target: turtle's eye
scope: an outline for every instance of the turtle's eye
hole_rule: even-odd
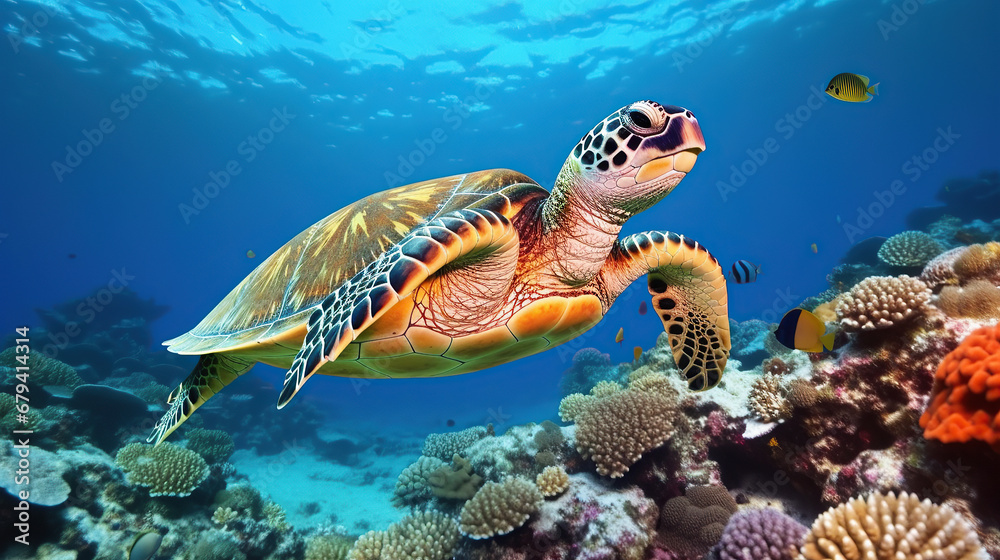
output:
[[[641,101],[628,106],[621,111],[621,120],[629,131],[640,136],[646,137],[661,133],[665,128],[669,118],[662,106],[646,101]]]

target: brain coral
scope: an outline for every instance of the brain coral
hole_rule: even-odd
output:
[[[548,466],[536,478],[536,484],[544,497],[553,497],[562,493],[568,489],[569,485],[569,478],[565,470],[560,466]]]
[[[897,277],[869,277],[858,283],[843,298],[837,308],[837,313],[840,317],[842,329],[850,331],[863,331],[888,328],[913,319],[924,313],[931,295],[930,291],[924,283],[918,279],[904,275]]]
[[[971,281],[963,286],[944,286],[934,304],[950,317],[987,318],[1000,317],[1000,289],[988,280],[977,279]]]
[[[729,518],[737,511],[737,504],[723,486],[712,485],[708,486],[696,486],[688,488],[685,495],[668,500],[661,509],[659,530],[662,543],[669,550],[674,551],[683,558],[702,558],[708,550],[719,542]]]
[[[483,539],[506,534],[523,525],[531,515],[537,511],[544,498],[537,487],[533,482],[519,477],[510,477],[498,483],[490,482],[483,486],[462,508],[460,519],[460,531],[472,539]]]
[[[796,557],[799,546],[807,528],[788,516],[774,509],[769,508],[760,510],[746,510],[733,515],[726,526],[719,543],[719,560],[792,560]]]
[[[954,262],[965,252],[966,248],[965,246],[952,249],[939,255],[926,264],[919,278],[932,289],[942,285],[959,283],[958,277],[954,270]]]
[[[892,266],[913,267],[922,267],[930,260],[941,253],[942,248],[929,234],[919,231],[906,231],[893,236],[888,239],[883,243],[878,252],[879,259]]]
[[[919,421],[926,438],[939,440],[946,443],[955,442],[964,442],[974,439],[985,441],[1000,453],[1000,324],[975,330],[954,350],[947,355],[938,367],[929,405]]]
[[[978,278],[989,280],[995,284],[1000,283],[1000,242],[991,242],[983,244],[971,245],[956,258],[953,265],[953,269],[957,276],[963,280]]]
[[[174,496],[179,497],[188,496],[207,477],[209,470],[205,460],[195,452],[173,444],[165,443],[155,447],[147,444],[132,443],[119,450],[115,460],[116,464],[126,472],[128,481],[132,484],[149,487],[151,496]]]
[[[439,512],[427,511],[406,517],[398,523],[391,525],[387,531],[370,531],[358,539],[348,555],[348,560],[447,560],[452,558],[459,536],[457,524],[453,519]]]
[[[973,528],[950,507],[932,504],[929,500],[920,501],[914,494],[901,493],[898,498],[891,492],[887,495],[873,493],[865,500],[855,498],[828,511],[819,516],[808,533],[801,548],[799,560],[840,560],[847,558],[878,560],[987,560],[988,556],[980,544]]]

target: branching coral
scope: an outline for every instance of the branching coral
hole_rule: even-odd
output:
[[[39,352],[32,352],[27,360],[27,365],[30,369],[32,383],[37,386],[51,385],[56,386],[63,386],[73,389],[83,384],[83,380],[79,376],[74,368],[56,359],[47,356]],[[10,347],[0,353],[0,366],[14,368],[26,365],[17,359],[23,354],[16,353],[16,347]]]
[[[341,535],[331,534],[322,534],[313,537],[307,541],[305,552],[305,560],[345,560],[353,544],[351,540]]]
[[[785,397],[785,392],[780,383],[780,377],[770,374],[765,374],[754,382],[748,397],[749,408],[762,420],[769,423],[783,420],[789,417],[792,411],[792,406]]]
[[[560,466],[548,466],[536,478],[536,484],[544,497],[553,497],[563,493],[569,488],[569,478],[565,470]]]
[[[800,560],[838,560],[846,558],[864,558],[874,560],[919,560],[932,558],[942,560],[987,560],[987,554],[980,544],[973,528],[950,507],[932,504],[929,500],[921,501],[914,495],[903,492],[897,497],[891,492],[887,495],[873,493],[865,500],[855,498],[824,513],[813,524],[802,545]]]
[[[985,441],[1000,452],[1000,323],[992,327],[984,327],[973,332],[954,350],[944,358],[937,370],[930,403],[920,420],[926,438],[939,440],[946,443],[955,442],[966,442],[973,439]]]
[[[746,510],[733,515],[726,526],[718,546],[720,560],[792,560],[796,557],[799,546],[807,528],[788,516],[774,509],[769,508],[760,510]]]
[[[459,536],[457,525],[453,519],[439,512],[429,511],[415,514],[405,518],[385,531],[372,531],[361,536],[347,556],[348,560],[447,560],[452,558]]]
[[[857,284],[843,298],[837,308],[837,314],[841,317],[841,327],[849,331],[864,331],[889,328],[914,319],[925,312],[931,294],[926,285],[918,279],[904,275],[897,277],[869,277]]]
[[[150,496],[173,496],[180,497],[187,496],[208,476],[209,470],[203,458],[195,452],[173,444],[165,443],[155,447],[147,444],[133,443],[121,448],[116,456],[115,463],[126,472],[130,483],[150,488]]]
[[[232,455],[235,450],[235,446],[232,437],[226,432],[219,430],[209,430],[196,428],[189,431],[187,435],[187,448],[198,453],[209,463],[218,463],[226,460]]]
[[[911,267],[922,267],[930,260],[941,253],[942,248],[932,236],[920,231],[906,231],[893,236],[886,240],[879,249],[878,254],[879,259],[892,266]]]
[[[585,458],[595,460],[598,473],[615,478],[622,477],[629,467],[641,458],[642,454],[659,446],[671,436],[674,430],[674,418],[676,414],[676,405],[673,399],[657,393],[629,390],[619,392],[597,400],[587,407],[576,419],[577,427],[576,438],[578,451]]]
[[[510,477],[498,483],[490,482],[483,486],[462,508],[460,520],[460,531],[472,539],[483,539],[506,534],[523,525],[531,515],[537,511],[544,498],[537,486],[532,482],[520,477]]]
[[[443,461],[450,461],[455,454],[465,454],[468,447],[477,441],[487,436],[487,428],[477,426],[456,432],[433,434],[429,434],[425,440],[423,448],[422,455],[430,457],[435,457]]]
[[[443,461],[435,457],[420,456],[418,460],[404,469],[397,479],[392,502],[397,508],[417,504],[431,497],[432,491],[427,482],[428,477],[446,464]]]

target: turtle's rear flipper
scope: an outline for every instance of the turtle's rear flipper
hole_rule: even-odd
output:
[[[610,285],[627,285],[643,274],[648,274],[648,286],[653,308],[663,323],[675,362],[693,391],[709,390],[720,382],[731,349],[725,274],[718,262],[703,246],[683,236],[668,232],[646,232],[622,238],[611,258],[607,274],[612,275]]]
[[[456,264],[467,258],[481,259],[498,251],[518,250],[518,233],[507,218],[491,211],[462,209],[429,221],[411,231],[407,236],[323,300],[309,318],[305,340],[285,377],[284,386],[278,400],[278,409],[283,408],[301,388],[309,377],[327,362],[335,360],[345,347],[401,299],[408,296],[427,279],[447,265]],[[512,261],[509,274],[513,275],[516,262]]]
[[[198,363],[192,372],[170,395],[168,401],[170,408],[159,421],[147,441],[158,445],[192,415],[193,412],[224,387],[251,369],[255,362],[223,354],[207,354],[201,356]]]

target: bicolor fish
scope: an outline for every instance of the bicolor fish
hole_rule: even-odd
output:
[[[878,94],[878,87],[879,83],[869,86],[870,81],[868,77],[862,75],[850,73],[842,73],[835,76],[830,82],[825,92],[832,97],[843,101],[852,102],[860,102],[865,103],[871,101],[874,96]]]
[[[742,284],[755,282],[760,271],[760,267],[757,265],[746,260],[738,260],[732,264],[731,271],[731,275],[734,281],[738,284]]]
[[[835,333],[824,334],[827,326],[817,316],[806,310],[796,307],[785,314],[775,332],[775,336],[780,343],[788,348],[801,350],[806,352],[817,353],[833,349]]]

